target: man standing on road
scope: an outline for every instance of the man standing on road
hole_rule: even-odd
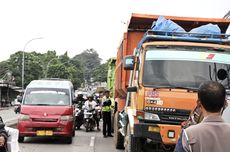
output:
[[[198,90],[198,105],[200,105],[204,118],[201,123],[191,126],[184,130],[182,137],[182,142],[183,148],[185,152],[228,152],[230,148],[230,143],[229,145],[230,137],[230,124],[223,122],[225,121],[221,118],[221,114],[226,105],[227,105],[226,100],[226,92],[224,86],[217,82],[212,81],[208,81],[203,83]]]
[[[106,90],[104,94],[106,95],[102,98],[102,107],[103,123],[103,133],[104,137],[113,137],[111,133],[111,105],[112,103],[110,97],[110,91],[108,90]]]

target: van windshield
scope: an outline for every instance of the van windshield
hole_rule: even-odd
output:
[[[230,78],[229,79],[230,71],[230,55],[226,54],[205,53],[199,52],[179,51],[175,55],[175,52],[171,51],[156,51],[150,50],[146,52],[144,67],[143,80],[143,85],[146,86],[160,88],[185,88],[192,89],[196,90],[202,82],[210,80],[217,81],[223,84],[227,88],[229,88]]]
[[[69,94],[67,89],[49,89],[33,88],[29,88],[31,89],[27,89],[23,102],[24,105],[44,105],[57,106],[70,105],[70,101]]]

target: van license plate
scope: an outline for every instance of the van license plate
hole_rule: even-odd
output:
[[[53,131],[51,130],[39,130],[36,132],[37,136],[52,136],[53,135]]]

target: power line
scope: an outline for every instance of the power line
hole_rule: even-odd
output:
[[[228,19],[226,18],[230,18],[230,10],[223,18]]]

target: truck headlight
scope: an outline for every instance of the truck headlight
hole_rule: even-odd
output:
[[[156,114],[145,112],[145,119],[147,120],[151,120],[160,121],[160,119],[158,115]]]
[[[21,114],[20,113],[18,120],[23,121],[27,121],[31,118],[30,117],[29,115]]]
[[[62,121],[73,121],[73,116],[71,115],[63,115],[65,116],[61,116],[60,119]]]

